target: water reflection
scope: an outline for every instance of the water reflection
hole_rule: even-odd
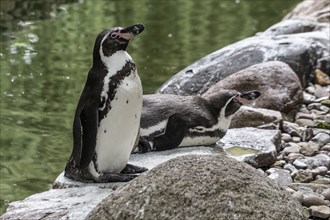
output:
[[[91,63],[91,53],[96,35],[105,28],[119,25],[126,26],[136,23],[144,23],[147,29],[130,43],[128,50],[137,64],[146,94],[153,92],[172,75],[201,57],[217,49],[263,30],[280,19],[298,0],[285,1],[215,0],[193,1],[178,1],[128,0],[99,1],[87,0],[78,4],[60,5],[60,3],[77,1],[60,1],[56,0],[38,1],[23,1],[1,0],[0,77],[1,110],[0,115],[1,122],[0,135],[0,192],[1,212],[4,211],[5,201],[14,201],[49,188],[55,178],[63,169],[71,150],[71,125],[76,104],[86,79],[86,75]]]

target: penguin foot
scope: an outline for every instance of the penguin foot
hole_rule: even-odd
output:
[[[105,173],[107,174],[103,174],[98,178],[97,182],[103,183],[108,182],[127,182],[137,177],[138,177],[138,175],[126,174],[119,173],[121,174]]]
[[[147,168],[143,167],[136,166],[131,164],[127,164],[125,168],[120,172],[123,174],[129,174],[142,173],[148,170]]]

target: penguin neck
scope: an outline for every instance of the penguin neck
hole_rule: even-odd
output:
[[[125,65],[127,61],[133,62],[132,58],[131,57],[126,51],[122,50],[118,51],[117,51],[110,56],[105,56],[101,50],[100,53],[101,57],[100,57],[103,64],[108,70],[111,69],[115,69],[119,70]]]

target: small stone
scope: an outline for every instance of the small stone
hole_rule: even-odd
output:
[[[312,170],[311,171],[314,177],[316,177],[318,175],[325,176],[327,174],[328,168],[324,166],[319,166],[321,167],[318,167]]]
[[[293,137],[292,140],[294,143],[298,143],[301,142],[301,138],[299,137]]]
[[[316,83],[315,88],[315,94],[313,94],[317,97],[315,98],[328,97],[329,95],[329,90],[328,92],[327,87],[318,85]]]
[[[285,132],[291,135],[292,136],[296,136],[300,137],[300,133],[299,135],[300,132],[298,124],[289,122],[287,121],[283,121],[283,128],[284,132]]]
[[[299,191],[297,191],[292,194],[293,198],[297,199],[300,204],[302,204],[304,195],[303,192]]]
[[[314,73],[314,82],[317,84],[322,85],[320,86],[325,86],[330,85],[330,78],[326,73],[319,69],[316,69]]]
[[[328,115],[325,115],[324,119],[325,123],[330,124],[330,114],[326,114]]]
[[[278,167],[282,168],[285,164],[286,162],[283,160],[280,160],[276,161],[273,165],[272,163],[272,167]]]
[[[314,120],[314,116],[315,117],[313,114],[307,113],[298,112],[296,115],[295,119],[297,120],[298,119],[307,119]]]
[[[305,194],[303,198],[302,205],[308,207],[313,206],[326,205],[326,203],[323,199],[318,196],[317,196],[314,194]]]
[[[314,94],[315,93],[315,89],[314,85],[310,85],[312,86],[308,86],[305,90],[308,94]]]
[[[323,151],[325,151],[330,152],[330,144],[327,144],[323,146],[323,148],[322,146],[320,150]]]
[[[294,182],[308,183],[314,180],[313,174],[307,170],[299,170],[296,175],[294,179]]]
[[[287,143],[283,146],[286,148],[283,149],[283,153],[289,154],[292,153],[299,153],[301,147],[298,144],[291,142]]]
[[[324,190],[322,190],[324,191],[320,194],[323,195],[326,200],[330,200],[330,188],[328,188]]]
[[[302,187],[299,187],[298,191],[303,193],[305,195],[310,194],[314,194],[313,189],[310,188],[305,186],[300,186]]]
[[[292,153],[288,154],[285,158],[286,161],[290,163],[291,163],[295,160],[298,159],[302,159],[306,158],[301,154],[297,153]],[[304,161],[305,163],[307,162],[305,161]]]
[[[314,120],[308,119],[298,119],[294,122],[297,124],[302,127],[312,127],[316,126],[316,122]]]
[[[321,104],[326,106],[329,107],[330,107],[330,99],[325,99],[327,100],[323,100],[322,99]]]
[[[303,187],[309,188],[316,192],[318,191],[322,191],[328,188],[329,188],[329,186],[325,184],[309,183],[293,183],[288,186],[296,191],[299,191],[300,188]]]
[[[268,177],[271,179],[275,180],[279,185],[286,186],[292,183],[293,182],[291,177],[289,171],[281,169],[274,168],[270,168],[272,169],[269,169],[271,173]],[[265,172],[267,172],[268,170]]]
[[[312,141],[320,145],[320,146],[324,146],[326,144],[330,143],[330,135],[326,133],[319,133],[315,135],[311,140]]]
[[[330,185],[330,178],[328,177],[320,176],[316,176],[316,180],[315,180],[311,182],[317,184]]]
[[[316,99],[317,98],[313,95],[305,92],[303,94],[303,103],[308,104],[313,103]]]
[[[328,219],[330,216],[330,209],[329,207],[325,205],[320,205],[322,206],[310,206],[309,208],[309,212],[310,216],[322,219]]]
[[[320,110],[320,107],[323,105],[320,103],[312,103],[308,105],[307,108],[308,110],[317,109],[315,110]]]
[[[316,155],[320,148],[319,144],[318,144],[314,142],[303,142],[299,144],[301,148],[299,152],[304,155],[307,156],[312,156]]]
[[[309,169],[313,169],[321,166],[330,167],[330,157],[328,155],[324,154],[318,154],[312,157],[306,157],[303,159],[300,160],[305,163],[306,163]]]
[[[307,164],[303,162],[298,159],[296,159],[293,163],[294,166],[298,169],[303,169],[307,168]]]
[[[292,142],[292,138],[291,135],[290,135],[286,133],[282,133],[281,135],[281,139],[285,142]]]
[[[286,170],[287,170],[291,173],[298,171],[296,167],[289,163],[287,164],[285,164],[283,168]]]

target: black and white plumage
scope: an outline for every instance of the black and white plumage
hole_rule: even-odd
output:
[[[130,155],[132,151],[138,136],[142,104],[142,87],[140,79],[137,73],[136,66],[131,57],[126,51],[126,47],[131,39],[144,30],[144,26],[139,24],[126,28],[117,28],[108,29],[100,33],[96,39],[93,54],[93,64],[89,72],[86,83],[77,106],[73,126],[73,135],[74,143],[72,153],[65,170],[65,176],[78,181],[87,182],[101,182],[128,181],[137,176],[129,174],[146,171],[146,169],[127,164]]]
[[[256,91],[246,92],[242,94],[234,90],[223,90],[208,96],[183,96],[164,94],[144,95],[142,116],[141,121],[139,151],[141,152],[149,150],[165,150],[172,149],[179,146],[188,146],[209,145],[214,144],[226,134],[233,116],[243,103],[245,99],[255,99],[261,94]]]

